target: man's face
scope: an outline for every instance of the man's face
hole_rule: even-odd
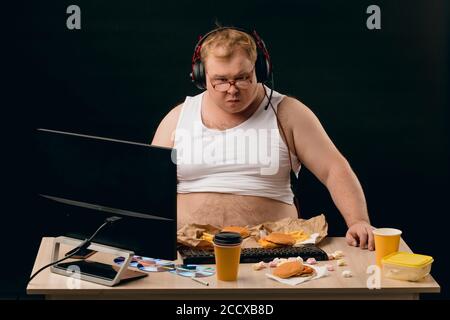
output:
[[[254,69],[254,65],[244,50],[240,48],[236,48],[231,56],[226,58],[220,58],[211,53],[205,60],[207,90],[210,97],[214,103],[224,111],[230,113],[238,113],[244,111],[256,97],[257,93],[257,85],[256,74]],[[240,82],[247,80],[249,80],[246,88],[241,88],[236,85],[231,85],[227,91],[221,92],[214,89],[213,85],[232,80]],[[219,47],[214,50],[220,50]]]

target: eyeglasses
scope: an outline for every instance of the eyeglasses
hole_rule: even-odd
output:
[[[251,75],[247,75],[247,76],[233,80],[220,79],[211,81],[211,84],[213,88],[217,91],[221,92],[225,92],[229,90],[231,86],[231,85],[235,85],[237,88],[241,89],[245,89],[249,88],[252,83]],[[252,70],[250,73],[253,73],[253,68]]]

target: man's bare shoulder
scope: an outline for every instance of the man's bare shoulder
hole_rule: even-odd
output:
[[[182,109],[183,103],[180,103],[180,104],[172,108],[168,113],[165,118],[169,118],[167,119],[172,120],[176,119],[177,122],[179,117],[179,116]]]
[[[183,103],[180,104],[172,108],[162,120],[160,124],[159,125],[160,128],[175,130],[177,125],[180,114],[182,109]]]
[[[162,120],[159,125],[152,141],[151,144],[160,146],[169,147],[173,147],[173,137],[183,105],[183,102],[170,110],[167,114]]]
[[[290,128],[293,128],[309,122],[314,121],[316,117],[309,107],[294,97],[286,96],[279,104],[277,109],[279,118],[282,123],[286,123]]]

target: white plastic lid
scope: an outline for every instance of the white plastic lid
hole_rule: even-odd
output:
[[[373,234],[381,236],[397,236],[402,234],[402,231],[398,229],[390,228],[379,228],[373,230]]]

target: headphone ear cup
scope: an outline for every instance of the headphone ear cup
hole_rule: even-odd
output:
[[[192,82],[196,85],[196,87],[202,90],[206,89],[206,78],[204,65],[202,61],[198,60],[193,64],[191,78]]]
[[[266,82],[270,77],[270,65],[263,52],[262,53],[260,49],[258,49],[257,59],[255,64],[255,68],[257,80],[257,82],[262,83]]]

